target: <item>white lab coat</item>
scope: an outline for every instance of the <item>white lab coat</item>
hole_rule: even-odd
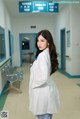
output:
[[[48,113],[53,114],[51,113],[56,113],[58,110],[60,106],[60,103],[58,90],[55,84],[52,80],[50,75],[51,67],[49,52],[49,50],[47,47],[44,51],[39,54],[37,58],[34,62],[30,70],[30,75],[29,90],[29,110],[35,114],[35,115],[39,115]]]

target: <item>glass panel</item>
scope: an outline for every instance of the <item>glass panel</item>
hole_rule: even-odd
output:
[[[0,62],[4,60],[6,57],[5,44],[5,31],[1,26],[0,29]]]
[[[70,31],[67,31],[67,47],[70,47]]]

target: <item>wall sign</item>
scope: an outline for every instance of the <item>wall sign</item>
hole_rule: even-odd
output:
[[[50,2],[48,2],[48,12],[58,12],[58,3]]]
[[[19,1],[19,12],[58,12],[58,3],[54,3],[53,1],[47,2],[49,1],[36,1],[30,2],[32,1],[28,2],[30,1]]]
[[[19,1],[19,12],[32,12],[32,2],[23,1]]]

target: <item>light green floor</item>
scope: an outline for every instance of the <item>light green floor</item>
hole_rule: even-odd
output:
[[[5,89],[8,88],[9,84],[8,82],[7,82],[3,90],[1,95],[0,96],[0,111],[2,111],[7,98],[8,94],[8,92],[4,93]]]
[[[3,93],[0,97],[0,111],[2,111],[7,97],[8,93],[4,94]]]

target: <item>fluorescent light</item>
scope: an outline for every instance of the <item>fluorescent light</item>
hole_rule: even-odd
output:
[[[29,40],[31,40],[27,37],[24,37],[24,39]]]

